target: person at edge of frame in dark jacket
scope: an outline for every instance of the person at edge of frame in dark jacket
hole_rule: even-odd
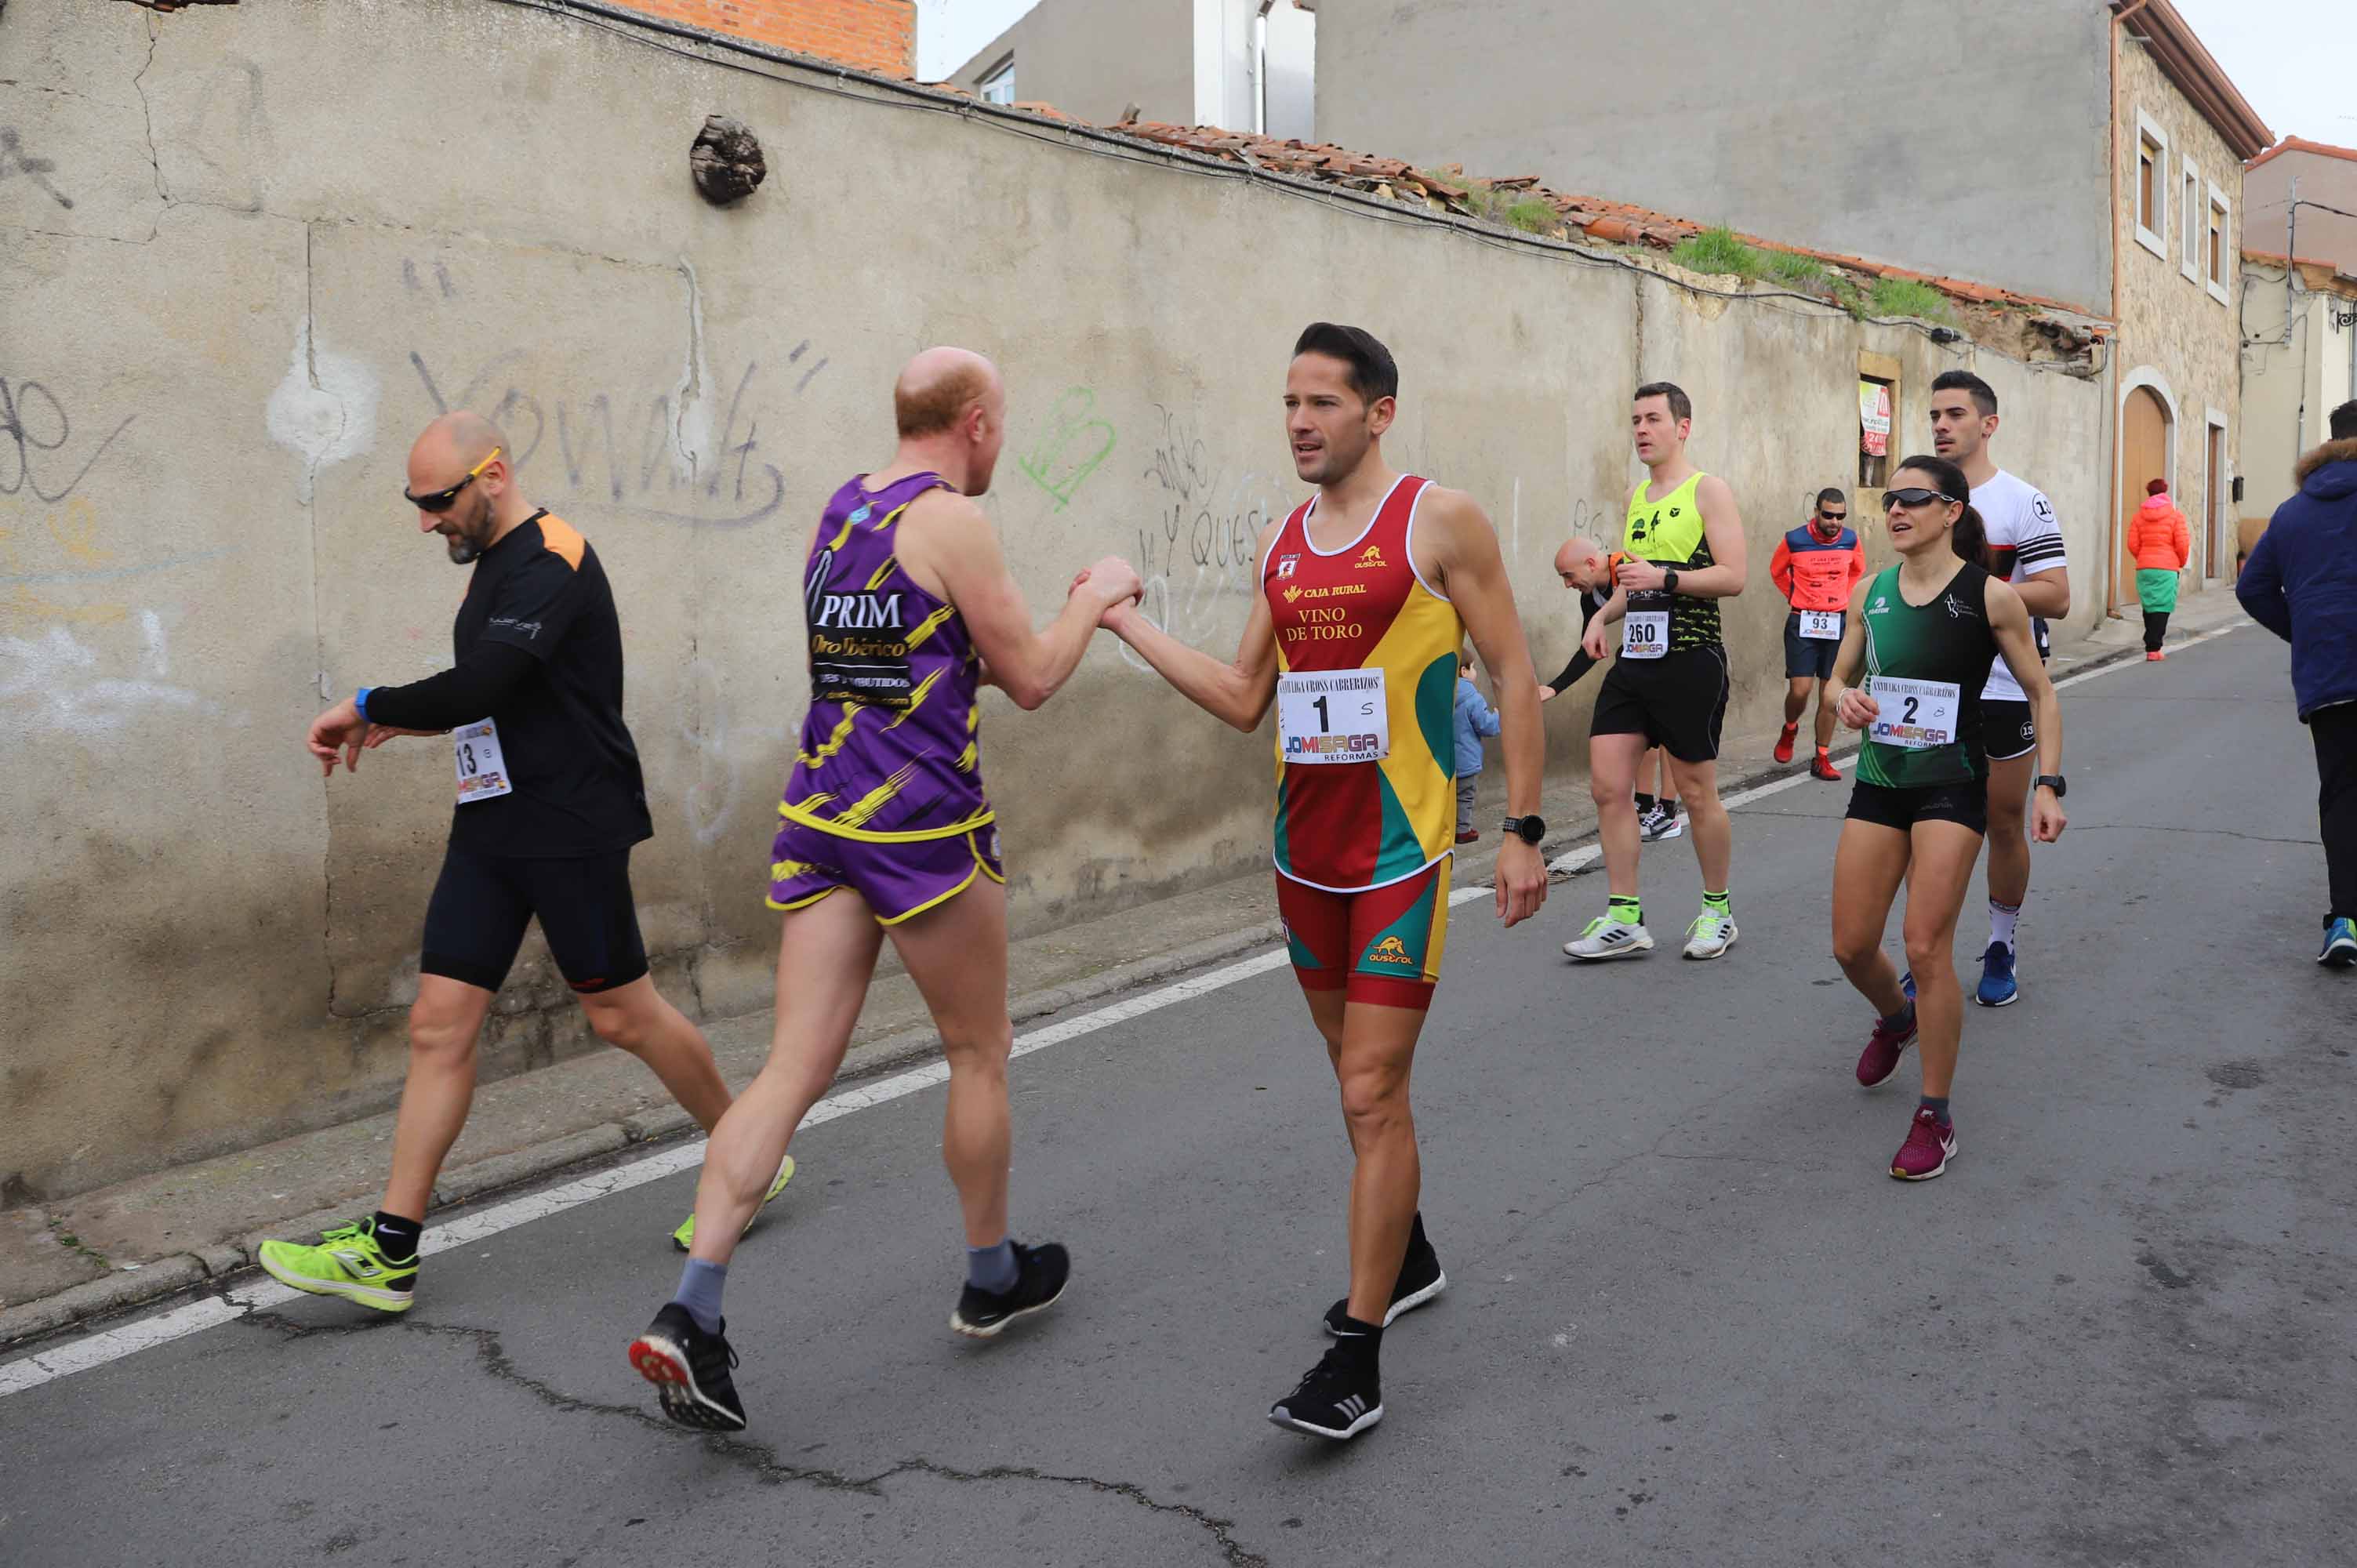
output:
[[[2319,774],[2319,816],[2330,897],[2318,962],[2339,970],[2357,965],[2357,399],[2332,411],[2330,440],[2302,458],[2295,470],[2300,490],[2277,508],[2253,550],[2236,585],[2237,598],[2252,618],[2291,644],[2291,673],[2298,716],[2309,727]]]

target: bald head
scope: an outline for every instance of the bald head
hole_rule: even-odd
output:
[[[938,346],[920,352],[907,364],[895,384],[894,396],[898,433],[903,440],[947,433],[978,403],[991,408],[1002,384],[996,367],[984,356],[962,349]]]
[[[453,562],[463,564],[472,561],[525,515],[525,501],[513,482],[514,454],[498,427],[476,413],[461,410],[447,413],[431,422],[414,443],[407,463],[407,492],[418,508],[419,527],[445,538]]]
[[[1600,588],[1609,575],[1609,564],[1602,548],[1594,540],[1576,535],[1565,542],[1556,552],[1555,568],[1566,585],[1577,589]]]
[[[441,485],[451,483],[499,448],[504,456],[511,456],[503,435],[490,421],[468,410],[455,410],[430,422],[414,446],[411,459],[414,480],[421,459],[430,465],[429,473],[449,472],[450,477],[440,481]]]

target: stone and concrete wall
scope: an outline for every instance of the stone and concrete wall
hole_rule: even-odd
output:
[[[2150,387],[2170,412],[2170,489],[2193,534],[2195,579],[2230,579],[2234,572],[2231,486],[2241,434],[2241,165],[2222,137],[2165,74],[2144,42],[2124,33],[2120,58],[2120,206],[2115,215],[2120,262],[2119,337],[2115,355],[2115,393],[2123,402],[2137,387]],[[2167,201],[2161,255],[2137,241],[2136,205],[2140,124],[2157,123],[2168,138],[2164,179]],[[2218,294],[2210,288],[2206,261],[2188,269],[2184,222],[2194,222],[2201,257],[2206,258],[2209,191],[2214,187],[2228,199],[2233,218],[2222,242],[2226,276]],[[2140,503],[2149,473],[2122,471],[2119,506],[2122,515]],[[2223,422],[2223,461],[2214,476],[2210,471],[2207,429],[2212,421]],[[2188,160],[2201,178],[2202,201],[2189,215],[2182,190]],[[2204,529],[2205,502],[2214,483],[2221,525],[2214,539]],[[2107,578],[2074,574],[2074,583],[2117,582],[2116,554],[2106,549]]]
[[[1558,190],[1588,193],[1800,245],[1855,255],[2106,310],[2110,286],[2104,157],[2109,116],[2107,9],[2093,0],[1980,0],[1966,15],[1921,0],[1694,1],[1645,16],[1605,0],[1353,0],[1319,10],[1318,33],[1318,135],[1329,143],[1496,175],[1533,173]]]
[[[299,740],[331,696],[442,667],[462,580],[398,497],[412,434],[441,407],[471,404],[505,423],[528,490],[584,530],[607,562],[627,631],[630,706],[658,827],[632,867],[659,984],[706,1017],[767,1006],[777,929],[761,898],[775,796],[804,700],[798,585],[809,521],[834,486],[889,456],[888,382],[910,351],[946,339],[996,355],[1011,383],[1011,441],[987,505],[1039,615],[1082,563],[1114,550],[1139,562],[1150,611],[1179,636],[1224,653],[1245,624],[1256,528],[1297,502],[1279,403],[1289,343],[1309,318],[1360,321],[1390,340],[1405,371],[1394,460],[1471,491],[1495,519],[1542,669],[1568,655],[1576,614],[1548,564],[1567,529],[1612,525],[1634,477],[1624,429],[1633,383],[1674,375],[1697,398],[1696,455],[1742,498],[1760,576],[1728,615],[1738,726],[1767,721],[1782,683],[1768,551],[1819,486],[1854,474],[1858,354],[1901,361],[1900,446],[1921,445],[1923,389],[1944,364],[1975,360],[2008,399],[2008,461],[2046,485],[2083,552],[2101,505],[2101,385],[1787,300],[1709,298],[1624,264],[1281,184],[821,71],[724,70],[548,12],[455,0],[253,4],[160,14],[107,0],[59,0],[0,11],[0,116],[16,156],[0,197],[0,783],[13,815],[0,876],[0,1185],[50,1196],[390,1104],[399,1086],[421,918],[450,808],[449,754],[436,742],[398,742],[325,783]],[[985,769],[1001,812],[1017,929],[1035,931],[1265,865],[1270,757],[1178,699],[1105,639],[1041,714],[987,699]],[[503,996],[484,1046],[488,1076],[586,1047],[576,1010],[534,943]],[[685,154],[710,112],[739,117],[766,140],[770,183],[726,211],[694,195]],[[1577,798],[1591,683],[1547,711],[1555,803]]]

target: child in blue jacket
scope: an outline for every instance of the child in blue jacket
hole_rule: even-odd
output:
[[[1455,842],[1459,844],[1474,842],[1480,836],[1472,822],[1478,780],[1485,763],[1482,737],[1501,735],[1500,714],[1472,682],[1470,657],[1460,650],[1459,676],[1454,697],[1454,744],[1457,798],[1457,828]]]

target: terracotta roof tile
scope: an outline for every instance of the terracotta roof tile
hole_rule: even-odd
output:
[[[1490,180],[1469,177],[1457,163],[1430,167],[1322,143],[1285,140],[1211,127],[1133,122],[1103,128],[1155,144],[1304,178],[1351,187],[1409,204],[1471,217],[1484,216],[1476,202],[1494,192],[1514,199],[1537,199],[1554,209],[1559,220],[1550,237],[1667,252],[1709,227],[1695,220],[1608,199],[1554,191],[1531,174]],[[1921,282],[1965,305],[1987,311],[2032,316],[2029,325],[2066,351],[2078,352],[2112,334],[2108,317],[2083,306],[2004,289],[1983,282],[1915,271],[1846,253],[1819,250],[1743,234],[1737,237],[1753,247],[1806,256],[1848,274]],[[1076,118],[1044,104],[1024,103],[1016,107],[1074,124]],[[2046,312],[2062,312],[2076,319],[2061,319]]]

